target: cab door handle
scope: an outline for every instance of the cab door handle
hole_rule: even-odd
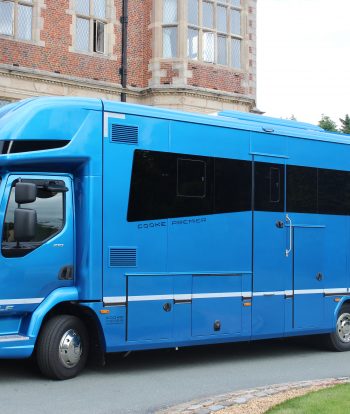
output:
[[[63,267],[62,267],[59,272],[58,279],[61,280],[72,280],[73,278],[73,267],[72,265],[68,265]]]

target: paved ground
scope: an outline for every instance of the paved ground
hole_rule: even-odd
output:
[[[109,356],[106,367],[102,369],[88,369],[79,377],[70,381],[56,382],[43,379],[34,367],[27,361],[0,361],[0,405],[6,414],[33,414],[48,413],[53,414],[65,412],[72,413],[106,414],[131,413],[152,413],[162,408],[184,402],[243,389],[288,382],[349,375],[349,353],[334,353],[313,348],[303,343],[294,343],[277,340],[260,342],[222,345],[186,349],[153,351],[133,353],[124,359],[116,355]]]

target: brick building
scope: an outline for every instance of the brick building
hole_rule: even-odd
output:
[[[65,95],[102,97],[120,101],[122,92],[127,101],[194,111],[211,112],[222,109],[235,109],[254,112],[256,92],[256,0],[0,0],[0,103],[40,95]],[[123,47],[123,29],[127,28],[127,48]],[[123,50],[127,57],[127,71],[123,70]],[[123,5],[127,7],[127,14],[123,12]]]

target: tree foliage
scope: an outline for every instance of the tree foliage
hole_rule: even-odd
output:
[[[322,114],[322,117],[318,125],[322,128],[327,131],[333,132],[337,132],[338,131],[336,122],[335,122],[328,116],[324,114]]]
[[[339,119],[341,123],[340,130],[340,132],[347,134],[350,134],[350,118],[348,114],[346,114],[344,119],[340,118]]]

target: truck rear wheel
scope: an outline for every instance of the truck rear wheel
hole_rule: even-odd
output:
[[[340,352],[343,351],[350,351],[350,304],[346,304],[342,306],[339,312],[337,320],[336,327],[335,331],[327,336],[326,341],[327,346],[332,350]]]
[[[51,318],[43,327],[36,346],[37,361],[38,365],[42,373],[49,378],[60,380],[69,379],[74,377],[79,374],[84,367],[86,363],[88,352],[88,337],[86,327],[80,319],[71,315],[61,315]]]

